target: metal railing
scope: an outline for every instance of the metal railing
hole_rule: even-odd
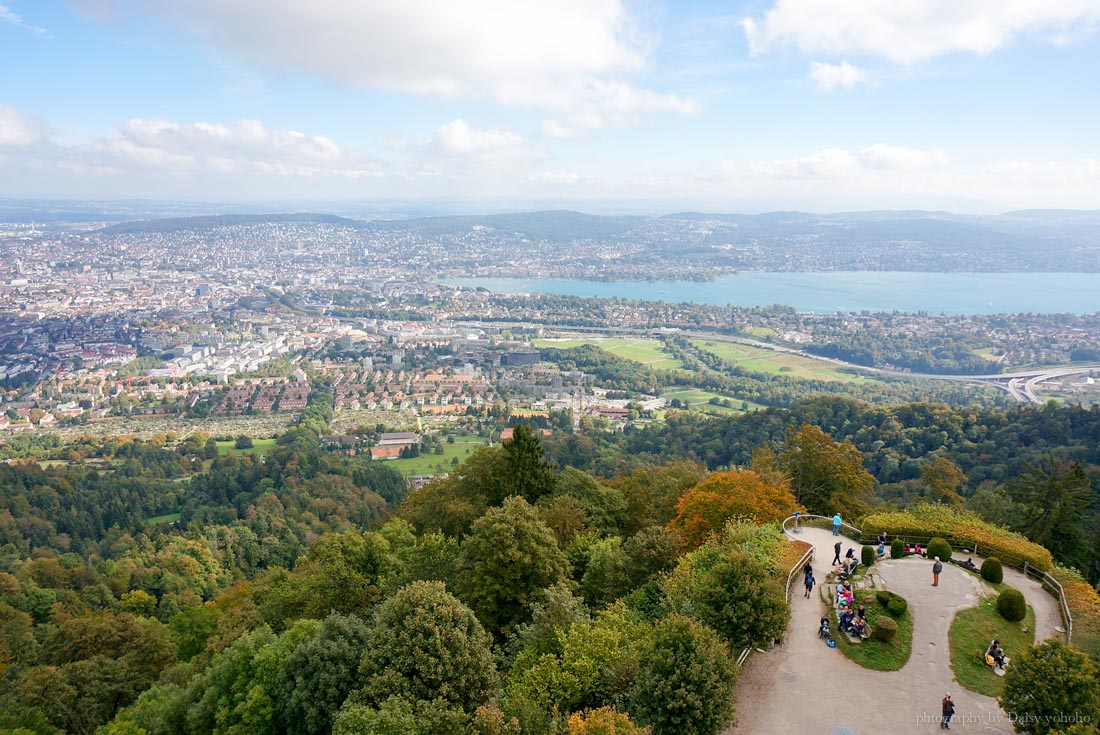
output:
[[[1003,564],[1020,571],[1026,576],[1036,579],[1046,591],[1058,600],[1065,628],[1066,643],[1071,642],[1073,622],[1063,588],[1059,581],[1047,572],[1037,569],[1026,560],[1011,556],[975,542],[966,542],[948,537],[943,538],[954,550],[963,551],[984,557],[997,557]],[[791,515],[780,524],[785,532],[792,535],[797,534],[800,527],[813,527],[832,528],[832,517],[809,514]],[[860,544],[870,543],[874,536],[844,522],[841,528],[841,533]],[[925,546],[934,536],[918,536],[905,534],[894,537],[902,542],[919,543]]]

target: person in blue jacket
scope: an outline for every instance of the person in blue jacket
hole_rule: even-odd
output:
[[[838,513],[834,515],[832,520],[833,524],[833,535],[835,536],[839,535],[839,531],[842,524],[842,520],[840,514]]]

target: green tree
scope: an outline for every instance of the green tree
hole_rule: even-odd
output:
[[[785,446],[779,457],[780,465],[789,477],[797,502],[811,513],[822,515],[831,515],[837,512],[847,515],[855,515],[861,511],[874,486],[874,479],[864,468],[859,450],[849,442],[834,442],[828,434],[808,423],[798,428],[790,428]]]
[[[771,640],[781,637],[790,617],[784,589],[780,581],[772,576],[764,562],[742,553],[730,553],[715,543],[685,556],[663,584],[670,608],[696,618],[717,632],[736,650],[769,644]]]
[[[658,623],[642,645],[629,712],[638,722],[652,727],[654,735],[714,735],[732,722],[734,707],[733,697],[737,671],[729,650],[714,631],[686,617],[673,614]]]
[[[546,459],[544,449],[538,437],[525,424],[517,424],[513,429],[513,435],[511,439],[503,443],[503,448],[507,473],[505,487],[508,495],[519,495],[533,505],[540,498],[554,493],[557,481],[557,472],[555,466]]]
[[[379,705],[392,695],[412,701],[439,700],[470,713],[488,701],[498,682],[491,647],[491,639],[471,610],[450,594],[441,582],[413,582],[377,608],[360,671],[365,682],[359,698],[366,704]]]
[[[302,642],[290,656],[281,682],[283,722],[289,735],[328,735],[332,726],[332,719],[350,692],[362,684],[357,674],[369,635],[369,627],[358,617],[335,614],[325,618],[318,634]]]
[[[461,546],[458,568],[460,598],[472,608],[487,629],[494,633],[506,633],[528,617],[528,606],[542,590],[564,579],[568,572],[568,563],[551,532],[542,522],[536,510],[521,497],[507,498],[502,507],[492,509],[474,523],[470,533]]]
[[[1004,691],[998,703],[1012,719],[1017,730],[1028,735],[1047,735],[1069,726],[1073,721],[1100,722],[1100,676],[1095,665],[1087,655],[1054,639],[1049,639],[1014,657],[1006,672]]]
[[[1013,497],[1022,516],[1017,528],[1034,541],[1046,547],[1057,559],[1080,568],[1087,568],[1089,545],[1084,542],[1082,523],[1084,513],[1094,498],[1088,476],[1080,463],[1070,461],[1067,457],[1050,454],[1036,464],[1026,464],[1018,477],[1008,485],[1009,494]]]

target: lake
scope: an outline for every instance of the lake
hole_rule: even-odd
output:
[[[1100,273],[952,273],[862,272],[742,272],[723,276],[712,282],[656,281],[652,282],[626,281],[609,282],[557,279],[464,278],[442,279],[445,284],[473,288],[482,287],[496,293],[535,293],[656,300],[744,306],[788,305],[804,312],[899,311],[956,314],[1029,313],[1100,313]]]

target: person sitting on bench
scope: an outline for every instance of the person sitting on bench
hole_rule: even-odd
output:
[[[854,573],[855,569],[859,566],[860,562],[859,560],[854,558],[847,561],[838,575],[840,579],[845,580],[849,578]]]
[[[851,624],[851,631],[862,639],[870,637],[870,628],[865,619],[855,617]]]
[[[860,604],[856,612],[857,617],[861,619],[866,620],[867,615],[866,614],[866,609],[864,604]]]
[[[849,610],[846,610],[839,615],[839,626],[841,631],[846,633],[852,630],[853,621],[855,617],[853,613]]]
[[[1006,658],[1003,649],[995,638],[991,643],[985,654],[985,659],[987,664],[1003,671],[1005,667]]]
[[[967,558],[965,562],[960,562],[959,565],[972,571],[977,571],[978,567],[973,563],[972,558]]]

